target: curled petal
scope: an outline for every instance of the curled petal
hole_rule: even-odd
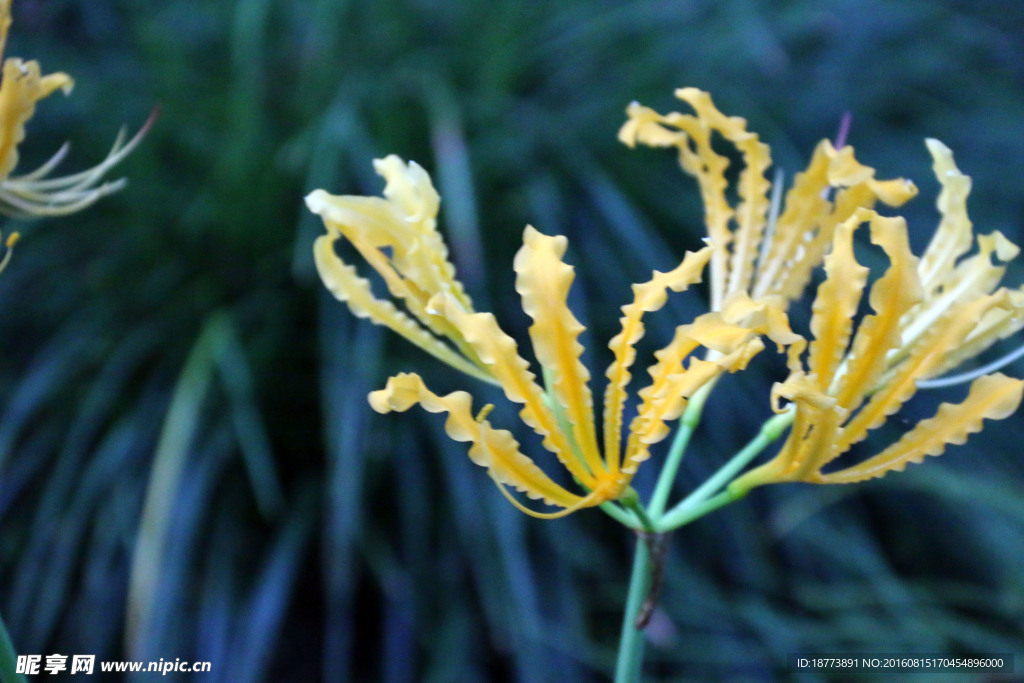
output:
[[[726,197],[727,182],[725,173],[729,163],[727,158],[714,151],[711,142],[712,127],[696,116],[673,113],[664,116],[651,109],[634,103],[627,110],[628,119],[620,131],[619,139],[632,147],[637,142],[656,147],[677,147],[681,168],[696,179],[701,192],[709,241],[713,249],[711,273],[712,308],[717,309],[724,297],[728,275],[729,248],[733,238],[729,225],[734,213]]]
[[[923,301],[906,315],[902,323],[902,350],[897,359],[905,356],[907,351],[913,348],[919,338],[947,311],[958,303],[970,301],[991,293],[999,283],[1005,271],[1005,266],[994,261],[1006,261],[1016,256],[1019,248],[997,231],[978,237],[979,253],[962,260],[952,271],[942,276],[942,285],[938,292]]]
[[[796,410],[794,422],[786,442],[776,456],[768,462],[751,470],[729,484],[729,490],[735,493],[743,493],[757,486],[772,483],[803,480],[837,455],[834,445],[834,437],[845,414],[834,398],[824,393],[815,378],[796,371],[784,382],[774,386],[772,392],[773,406],[777,413],[783,411],[776,405],[781,397],[795,404],[789,410]]]
[[[528,330],[538,362],[551,374],[549,390],[561,405],[572,428],[574,438],[590,471],[599,473],[603,466],[597,442],[593,413],[593,399],[588,384],[591,375],[580,359],[584,349],[578,338],[585,329],[566,304],[575,271],[561,260],[568,245],[565,236],[552,237],[541,234],[530,225],[524,231],[524,245],[515,256],[516,288],[522,298],[523,309],[535,322]]]
[[[18,161],[17,145],[25,138],[25,124],[34,114],[36,102],[61,89],[66,95],[73,88],[73,81],[68,75],[59,72],[43,76],[37,61],[26,61],[16,58],[4,60],[2,82],[0,86],[0,180],[6,179],[16,166]]]
[[[916,194],[916,188],[910,181],[903,179],[880,181],[874,178],[875,170],[862,164],[855,159],[852,147],[846,146],[837,151],[828,140],[824,140],[819,145],[806,172],[798,176],[793,188],[787,196],[786,209],[779,218],[766,260],[760,267],[754,292],[755,296],[778,294],[789,300],[799,297],[810,280],[813,269],[819,265],[832,241],[835,229],[861,209],[871,209],[878,200],[891,206],[899,206]],[[831,189],[835,198],[830,201],[825,197]]]
[[[690,104],[702,122],[731,142],[743,154],[744,168],[740,175],[737,190],[740,200],[735,212],[737,226],[733,238],[732,258],[729,267],[729,278],[723,298],[728,292],[745,291],[750,287],[754,264],[762,238],[769,206],[768,193],[771,185],[764,175],[771,163],[770,151],[767,145],[759,141],[758,136],[746,129],[746,121],[742,118],[724,116],[714,105],[709,94],[694,88],[685,88],[676,91],[676,96]]]
[[[852,483],[883,476],[890,471],[902,471],[908,463],[920,463],[926,456],[943,454],[947,444],[963,444],[971,433],[980,431],[984,419],[1002,419],[1012,414],[1020,404],[1024,387],[1024,381],[1013,379],[998,373],[979,378],[973,382],[967,398],[960,404],[941,404],[934,418],[924,420],[894,444],[879,454],[855,466],[827,474],[821,474],[809,480],[818,483]]]
[[[1024,327],[1024,288],[1010,290],[1002,288],[994,293],[998,297],[1002,291],[1006,293],[1006,305],[990,309],[981,316],[965,340],[947,351],[941,363],[930,376],[939,376],[984,352],[993,344],[1018,332]]]
[[[692,324],[679,326],[672,342],[655,354],[657,361],[648,371],[652,379],[652,383],[638,393],[642,401],[636,418],[632,421],[622,472],[631,475],[636,470],[636,465],[649,457],[649,445],[660,441],[668,432],[665,422],[679,418],[692,393],[726,371],[731,372],[744,368],[749,360],[764,347],[755,331],[724,322],[720,313],[712,312],[698,317]],[[704,346],[712,351],[707,361],[691,357],[688,366],[683,363],[698,346]]]
[[[784,208],[776,221],[773,233],[763,262],[759,263],[756,282],[753,288],[755,299],[771,294],[780,294],[789,299],[794,298],[802,292],[811,271],[818,261],[808,250],[812,249],[815,254],[824,250],[816,248],[816,243],[826,243],[831,236],[822,232],[820,228],[832,208],[832,203],[825,197],[830,186],[828,176],[830,155],[835,153],[828,141],[822,141],[816,149],[806,170],[796,175],[793,185],[786,194]],[[796,288],[790,286],[795,269],[807,263],[806,274]]]
[[[934,376],[942,370],[944,358],[949,349],[956,349],[970,333],[977,321],[985,316],[988,312],[1005,306],[1007,298],[1005,292],[1001,295],[993,295],[959,305],[947,312],[931,330],[920,341],[906,359],[896,366],[868,402],[845,426],[837,444],[838,453],[845,452],[849,447],[865,438],[868,431],[878,427],[906,401],[915,393],[917,380]]]
[[[339,230],[349,239],[362,244],[361,253],[376,269],[383,258],[406,283],[404,288],[394,292],[395,296],[406,297],[415,290],[422,305],[436,293],[451,293],[465,309],[471,309],[472,305],[461,284],[455,277],[455,270],[448,258],[448,249],[437,229],[436,221],[440,200],[426,171],[414,162],[405,163],[396,155],[374,161],[375,169],[385,180],[384,198],[353,196],[333,196],[321,190],[314,191],[305,199],[309,209],[323,218],[326,223]],[[390,256],[375,256],[372,251],[388,250]]]
[[[901,345],[900,322],[908,311],[921,301],[922,291],[917,269],[918,263],[909,246],[905,222],[901,217],[888,218],[870,212],[871,240],[884,250],[890,261],[890,268],[871,286],[870,303],[874,313],[864,318],[859,326],[850,356],[835,391],[840,406],[849,411],[855,410],[861,403],[865,395],[873,390],[887,367],[889,353]],[[831,387],[831,376],[827,385]]]
[[[337,230],[328,229],[328,233],[317,238],[314,245],[315,262],[321,278],[328,290],[340,301],[345,302],[356,317],[369,318],[372,322],[389,328],[445,363],[467,374],[487,382],[494,383],[494,379],[457,353],[419,324],[394,306],[390,301],[378,299],[373,295],[369,281],[359,276],[355,268],[344,263],[335,251],[334,245],[340,235]]]
[[[568,491],[553,481],[531,460],[520,452],[519,445],[510,432],[493,428],[487,420],[474,420],[471,408],[472,399],[468,393],[459,390],[442,397],[430,392],[417,374],[403,373],[390,378],[385,388],[371,393],[368,401],[378,413],[403,412],[418,404],[431,413],[448,412],[445,428],[448,436],[459,442],[470,442],[469,458],[476,464],[486,468],[493,479],[501,485],[512,486],[532,499],[542,499],[546,504],[574,510],[585,499]]]
[[[841,224],[835,235],[831,254],[826,258],[824,267],[827,277],[819,287],[812,308],[813,313],[810,325],[814,340],[810,343],[809,368],[823,387],[829,386],[847,348],[853,327],[853,322],[867,278],[868,269],[855,262],[853,248],[853,234],[862,217],[858,215]]]
[[[966,201],[971,189],[971,178],[958,171],[951,150],[937,139],[926,139],[926,145],[933,158],[933,170],[942,187],[937,200],[937,206],[942,218],[920,262],[921,281],[926,292],[933,293],[941,283],[941,275],[952,271],[956,260],[969,250],[973,239],[972,224],[967,214]]]
[[[753,299],[744,291],[730,293],[723,304],[722,315],[725,322],[762,334],[778,345],[780,353],[787,346],[792,351],[801,352],[805,345],[805,339],[791,330],[785,310],[785,301],[776,295]]]
[[[644,336],[643,314],[660,310],[667,300],[667,290],[679,292],[700,281],[702,272],[711,255],[711,248],[706,248],[696,252],[688,252],[680,265],[668,273],[654,272],[652,278],[646,283],[633,285],[634,301],[622,307],[623,316],[619,319],[623,330],[608,343],[615,357],[606,374],[608,380],[604,403],[604,437],[605,459],[611,472],[618,470],[623,407],[626,399],[626,387],[631,378],[629,370],[635,360],[635,344]]]
[[[519,355],[515,341],[501,330],[492,313],[472,313],[462,310],[453,297],[438,294],[431,302],[431,308],[453,324],[472,348],[493,377],[497,379],[509,400],[523,405],[520,415],[523,421],[542,437],[545,448],[554,453],[579,482],[590,490],[594,490],[599,482],[577,455],[572,443],[560,428],[553,413],[545,404],[544,393],[535,381],[535,375],[530,371],[528,362]]]

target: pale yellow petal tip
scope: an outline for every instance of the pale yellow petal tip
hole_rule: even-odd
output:
[[[7,238],[5,244],[7,249],[12,249],[16,245],[20,238],[20,233],[16,232],[12,232]]]
[[[983,253],[995,254],[997,259],[1004,263],[1011,261],[1019,254],[1020,248],[1014,243],[1003,235],[1000,231],[996,230],[986,235],[979,236],[978,241],[979,247]]]
[[[420,389],[423,385],[421,377],[414,373],[401,373],[390,378],[383,389],[373,391],[368,396],[368,402],[375,411],[381,414],[386,414],[392,412],[404,412],[420,402]]]
[[[307,208],[314,214],[322,216],[329,210],[329,206],[331,195],[323,189],[316,189],[311,192],[304,198]]]

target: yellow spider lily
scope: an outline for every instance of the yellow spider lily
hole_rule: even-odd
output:
[[[689,87],[675,92],[695,113],[662,115],[634,102],[619,136],[624,143],[677,148],[682,169],[697,179],[703,196],[709,241],[714,251],[711,261],[712,309],[726,311],[728,319],[742,321],[748,310],[776,311],[801,295],[816,267],[825,259],[826,278],[814,301],[808,369],[798,361],[806,343],[790,343],[790,377],[772,389],[773,408],[784,398],[795,404],[794,428],[777,458],[743,476],[729,487],[735,492],[775,481],[851,482],[881,475],[942,451],[946,443],[961,443],[987,419],[1005,418],[1020,405],[1022,382],[996,374],[977,379],[963,404],[941,406],[935,418],[923,421],[895,445],[856,466],[825,474],[820,469],[866,437],[915,392],[917,381],[940,375],[1024,326],[1024,290],[995,289],[1005,269],[992,260],[1005,262],[1017,255],[1017,248],[997,232],[978,238],[979,254],[960,260],[974,240],[965,206],[971,180],[956,168],[950,150],[935,139],[927,142],[942,189],[937,203],[943,219],[920,263],[910,252],[903,218],[884,218],[872,210],[877,201],[897,207],[915,195],[917,190],[907,179],[876,181],[874,170],[857,162],[849,145],[837,150],[827,139],[819,144],[807,169],[796,177],[780,213],[769,221],[769,184],[763,176],[770,163],[769,148],[747,129],[744,119],[722,115],[706,93]],[[876,313],[865,318],[850,344],[854,316],[867,281],[867,271],[853,259],[853,232],[864,223],[870,224],[871,240],[889,255],[891,268],[871,289],[870,302]],[[728,160],[712,149],[712,136],[716,133],[736,147],[745,164],[736,189],[740,202],[734,208],[726,198]]]
[[[396,156],[376,161],[376,170],[387,180],[383,198],[332,196],[319,189],[307,197],[308,207],[323,218],[328,233],[317,239],[314,250],[318,270],[327,288],[356,314],[388,327],[454,367],[500,386],[509,400],[522,406],[520,415],[583,489],[579,494],[556,482],[521,451],[511,432],[493,427],[485,417],[487,408],[474,419],[470,394],[460,390],[441,397],[428,389],[417,374],[399,374],[368,398],[377,412],[404,411],[419,403],[428,412],[447,412],[446,431],[455,441],[470,442],[470,459],[485,468],[514,505],[534,516],[552,518],[619,498],[626,491],[638,465],[649,457],[649,448],[668,434],[667,422],[680,416],[690,395],[723,372],[741,369],[764,346],[758,337],[760,328],[728,324],[719,312],[708,313],[676,329],[675,338],[658,353],[649,371],[652,383],[639,393],[641,401],[621,454],[622,415],[637,342],[644,336],[643,315],[663,307],[669,290],[682,291],[698,281],[713,249],[688,254],[677,268],[634,286],[634,302],[622,307],[622,331],[608,344],[614,354],[604,398],[603,453],[595,424],[589,372],[580,360],[583,349],[577,338],[584,329],[566,305],[575,270],[562,260],[568,244],[564,236],[547,236],[528,226],[513,264],[524,309],[533,321],[529,333],[537,360],[543,369],[546,387],[540,387],[511,337],[501,330],[492,314],[476,312],[457,279],[435,225],[439,199],[425,171],[414,163],[405,164]],[[402,301],[410,315],[372,294],[370,284],[334,252],[338,237],[344,237],[381,276],[392,296]],[[562,510],[550,513],[531,512],[506,491],[507,486]],[[707,360],[689,356],[700,345],[714,352]]]
[[[915,393],[918,382],[942,373],[1024,326],[1024,291],[996,288],[1006,268],[993,261],[1009,261],[1019,250],[998,232],[977,237],[978,253],[962,259],[974,240],[965,205],[971,181],[956,168],[950,150],[936,140],[927,140],[942,189],[938,202],[942,222],[920,261],[910,251],[905,220],[861,208],[837,228],[825,266],[826,278],[818,289],[811,322],[812,337],[805,368],[794,353],[790,359],[790,376],[771,391],[775,410],[781,397],[796,404],[792,433],[776,457],[738,479],[729,487],[735,492],[772,482],[850,483],[877,477],[943,452],[947,444],[963,444],[969,434],[981,430],[983,419],[1002,419],[1015,412],[1021,401],[1024,382],[997,373],[976,378],[962,404],[941,404],[934,418],[923,420],[891,446],[857,464],[825,474],[821,469],[862,440]],[[869,300],[873,313],[863,319],[853,334],[853,320],[867,282],[867,269],[856,262],[853,250],[853,231],[868,223],[872,242],[883,249],[891,262],[887,272],[871,286]]]
[[[82,209],[124,186],[124,179],[99,184],[106,172],[131,152],[145,134],[154,117],[126,144],[124,130],[119,134],[106,158],[91,169],[67,176],[52,178],[47,177],[66,155],[68,147],[64,146],[49,160],[36,170],[21,176],[11,176],[18,162],[18,146],[25,137],[25,125],[34,114],[36,103],[60,89],[66,95],[73,89],[73,80],[67,74],[60,72],[43,75],[39,63],[15,58],[3,60],[0,87],[0,213],[16,217],[65,215]],[[0,57],[2,55],[11,21],[11,0],[0,0]]]

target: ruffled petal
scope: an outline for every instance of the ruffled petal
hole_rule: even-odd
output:
[[[948,350],[941,364],[937,366],[932,376],[939,376],[984,352],[993,344],[1018,332],[1024,327],[1024,288],[1010,290],[1002,288],[994,294],[999,295],[1004,291],[1006,295],[1006,306],[991,309],[982,315],[968,336],[963,342]]]
[[[636,358],[635,344],[643,337],[645,329],[641,319],[644,313],[654,312],[661,309],[667,300],[667,291],[681,292],[700,281],[703,270],[711,256],[711,248],[706,248],[696,252],[688,252],[680,265],[667,273],[655,272],[647,283],[633,285],[634,302],[621,307],[623,315],[620,319],[622,331],[607,344],[615,356],[606,373],[608,381],[604,402],[604,439],[605,459],[608,469],[613,472],[618,471],[621,440],[622,413],[626,398],[626,388],[631,378],[629,370]]]
[[[832,241],[835,229],[861,209],[871,209],[878,200],[891,206],[900,205],[916,194],[916,187],[906,179],[875,180],[875,170],[856,161],[852,147],[846,146],[837,151],[828,140],[823,140],[817,147],[807,170],[797,176],[793,187],[787,195],[785,209],[777,221],[764,263],[759,265],[757,280],[753,292],[755,297],[776,293],[788,301],[799,297],[810,280],[812,272],[821,262]],[[834,200],[828,200],[829,190],[834,190]]]
[[[852,483],[883,476],[890,471],[902,471],[908,463],[920,463],[926,456],[943,454],[947,444],[963,444],[971,433],[980,431],[984,419],[1002,419],[1012,414],[1020,404],[1024,387],[1024,381],[1013,379],[998,373],[982,377],[973,382],[967,398],[960,404],[941,404],[935,417],[924,420],[894,444],[879,454],[855,466],[831,473],[817,475],[808,480],[817,483]]]
[[[549,237],[529,226],[524,230],[523,246],[515,256],[516,288],[521,296],[523,309],[534,321],[529,333],[538,362],[550,375],[551,386],[547,388],[560,404],[571,427],[575,442],[591,472],[598,473],[604,470],[595,430],[592,395],[589,387],[590,373],[580,359],[585,347],[577,340],[585,328],[574,316],[567,303],[569,291],[574,278],[574,269],[562,261],[568,242],[564,236]]]
[[[66,74],[59,72],[42,76],[39,63],[35,61],[26,62],[17,58],[11,58],[4,61],[2,81],[0,85],[0,180],[6,179],[18,164],[18,154],[17,147],[25,136],[25,125],[34,114],[36,102],[48,96],[59,88],[66,94],[70,92],[73,86],[73,80]]]
[[[836,400],[824,392],[815,378],[799,371],[790,375],[785,382],[776,384],[772,391],[773,410],[781,412],[777,402],[783,398],[795,404],[788,409],[797,411],[789,436],[777,455],[771,460],[751,470],[729,484],[729,491],[740,495],[757,486],[772,483],[803,480],[819,469],[824,462],[828,462],[836,456],[834,438],[846,413],[837,404]]]
[[[585,499],[570,492],[550,479],[532,460],[521,453],[518,444],[510,432],[493,428],[488,420],[474,420],[471,408],[472,398],[467,392],[457,391],[444,396],[435,395],[426,387],[418,375],[411,373],[403,373],[390,378],[385,388],[371,393],[368,401],[378,413],[403,412],[418,404],[431,413],[448,412],[445,428],[449,437],[458,442],[470,442],[469,458],[476,464],[486,468],[493,479],[500,484],[512,486],[532,499],[540,499],[551,505],[574,510]],[[598,504],[605,501],[592,499],[590,504]]]
[[[699,317],[691,324],[679,326],[672,341],[654,355],[658,361],[648,369],[652,382],[638,393],[641,400],[637,415],[631,423],[622,472],[630,476],[634,473],[638,464],[649,457],[649,446],[663,439],[668,433],[666,422],[679,418],[686,406],[688,399],[695,391],[722,373],[743,369],[753,356],[765,347],[755,331],[725,322],[720,313],[712,312]],[[696,358],[687,359],[701,345],[713,352],[707,360]]]
[[[378,299],[373,295],[370,282],[359,276],[355,268],[344,263],[335,250],[334,245],[341,233],[329,227],[328,232],[315,240],[314,247],[315,263],[320,276],[326,287],[339,301],[345,302],[356,317],[369,319],[373,322],[387,327],[445,363],[467,374],[493,384],[494,379],[460,355],[396,307],[390,301]]]
[[[736,228],[734,232],[728,282],[722,299],[730,292],[745,291],[750,287],[754,265],[762,239],[769,205],[768,192],[770,184],[763,174],[771,164],[770,148],[760,141],[757,135],[746,129],[746,121],[742,118],[724,116],[714,105],[709,94],[694,88],[684,88],[676,91],[676,96],[690,104],[701,121],[733,144],[743,156],[744,168],[739,177],[737,190],[740,200],[735,212]]]
[[[842,375],[835,390],[839,406],[852,413],[861,403],[865,395],[872,391],[887,368],[889,353],[901,345],[900,323],[906,313],[922,299],[922,290],[917,270],[918,262],[910,249],[905,222],[901,217],[883,217],[872,211],[861,213],[852,220],[870,219],[871,241],[884,250],[890,261],[890,267],[871,287],[869,298],[874,314],[867,316],[861,321]],[[831,376],[824,386],[831,386]]]
[[[859,215],[843,223],[836,232],[831,253],[825,260],[825,270],[827,277],[819,287],[812,308],[811,331],[814,338],[810,344],[809,359],[809,371],[815,375],[822,386],[828,387],[847,349],[853,326],[853,322],[867,279],[868,269],[856,262],[853,250],[853,233],[863,218]]]
[[[941,371],[946,353],[961,344],[968,336],[978,320],[989,312],[1007,304],[1007,298],[1005,292],[1000,295],[993,295],[959,305],[946,313],[912,351],[910,355],[893,369],[865,406],[845,426],[837,444],[838,453],[845,452],[852,445],[864,439],[869,431],[881,425],[888,416],[896,412],[916,391],[916,381],[937,375]]]
[[[311,193],[306,200],[308,208],[345,235],[388,282],[395,296],[416,299],[408,305],[417,317],[431,296],[441,292],[453,295],[465,309],[472,310],[472,305],[461,284],[455,277],[455,270],[448,258],[448,249],[437,229],[436,222],[440,199],[426,171],[414,162],[405,163],[397,156],[392,155],[374,161],[375,171],[385,179],[384,198],[355,196],[334,196],[320,190]]]
[[[520,356],[515,341],[501,330],[492,313],[472,313],[464,311],[452,296],[438,295],[431,300],[430,308],[451,322],[476,353],[482,363],[498,381],[508,399],[524,406],[520,413],[522,420],[542,437],[545,448],[556,454],[562,464],[590,491],[597,487],[597,480],[587,467],[566,434],[560,429],[555,416],[545,403],[544,391],[535,383],[535,376],[529,369],[529,363]]]
[[[952,272],[955,262],[970,249],[973,239],[972,224],[967,214],[966,201],[971,189],[971,179],[957,169],[951,150],[937,139],[926,139],[926,145],[933,158],[933,170],[942,187],[937,199],[937,207],[941,215],[941,221],[921,259],[920,266],[921,281],[925,291],[930,295],[938,289],[945,273]]]
[[[941,288],[907,314],[902,323],[902,351],[897,360],[905,355],[916,344],[918,339],[948,310],[958,303],[972,300],[990,293],[995,289],[1005,272],[1005,266],[1001,263],[1016,257],[1019,248],[1000,233],[996,232],[978,237],[979,253],[962,260],[952,271],[943,274],[940,278]]]
[[[713,249],[711,272],[712,307],[716,310],[724,297],[728,275],[728,264],[732,234],[729,225],[734,212],[726,197],[727,182],[725,172],[729,164],[728,159],[714,151],[711,142],[712,128],[698,117],[673,112],[664,116],[647,107],[634,103],[627,108],[628,118],[619,133],[619,140],[632,147],[638,142],[655,147],[675,146],[679,154],[679,162],[684,171],[696,179],[701,192],[709,243]]]
[[[810,277],[811,270],[816,267],[831,235],[820,230],[833,205],[827,198],[827,191],[830,187],[828,173],[830,158],[834,151],[828,141],[822,141],[817,147],[806,170],[796,175],[792,186],[785,196],[784,209],[777,219],[763,262],[759,263],[756,279],[752,292],[755,298],[778,293],[789,299],[799,296]],[[801,269],[806,272],[795,274],[793,269]]]

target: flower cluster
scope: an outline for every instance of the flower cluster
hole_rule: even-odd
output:
[[[575,271],[563,261],[568,241],[527,227],[513,265],[523,308],[533,321],[528,333],[544,379],[542,385],[492,314],[477,312],[459,281],[435,222],[441,200],[423,168],[391,156],[374,163],[386,182],[384,197],[334,196],[317,189],[305,201],[327,226],[314,248],[317,267],[326,287],[356,315],[385,325],[453,367],[502,388],[509,401],[522,405],[520,414],[581,488],[577,493],[558,483],[521,451],[511,433],[491,426],[485,409],[474,418],[470,394],[458,391],[439,397],[414,373],[397,374],[369,398],[377,412],[404,411],[417,404],[430,412],[447,412],[446,430],[454,440],[470,443],[469,457],[484,468],[517,507],[537,516],[553,517],[623,497],[636,470],[699,389],[712,385],[722,373],[743,369],[768,338],[788,353],[789,377],[771,388],[772,408],[791,417],[792,431],[776,458],[731,482],[729,490],[738,495],[760,484],[788,481],[840,483],[880,476],[961,442],[987,419],[1005,418],[1019,406],[1024,383],[996,373],[976,379],[963,403],[943,406],[890,447],[856,465],[825,474],[821,469],[879,426],[914,393],[918,381],[943,373],[1024,326],[1024,291],[998,287],[1006,263],[1018,250],[998,232],[975,238],[965,209],[970,183],[941,142],[928,140],[942,190],[937,204],[943,219],[922,259],[910,253],[905,220],[876,213],[876,204],[898,207],[918,192],[909,180],[876,180],[874,170],[856,161],[852,147],[822,141],[781,202],[771,199],[770,152],[741,118],[723,116],[704,92],[689,87],[676,92],[694,113],[662,115],[638,104],[630,105],[620,138],[625,144],[676,148],[682,169],[697,180],[704,203],[708,246],[686,255],[676,268],[633,286],[634,301],[621,309],[621,332],[608,343],[613,355],[603,402],[603,428],[599,439],[579,335],[584,329],[566,304]],[[644,335],[643,315],[662,309],[669,291],[680,292],[697,283],[710,263],[711,311],[677,328],[673,340],[656,354],[636,413],[623,436],[623,415],[637,341]],[[863,225],[891,263],[867,293],[872,312],[854,324],[868,282],[867,271],[854,257],[854,234]],[[826,276],[813,303],[810,341],[791,331],[786,313],[823,263]],[[342,236],[370,264],[405,310],[372,294],[371,285],[334,250]],[[731,202],[726,172],[730,162],[712,144],[718,136],[734,146],[745,163]],[[507,485],[561,510],[545,514],[530,511],[506,490]],[[966,255],[976,241],[978,253]]]

